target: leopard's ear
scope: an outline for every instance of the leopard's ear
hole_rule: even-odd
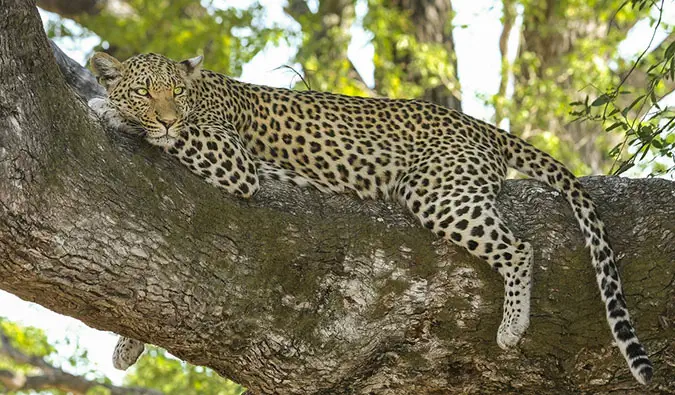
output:
[[[179,66],[185,74],[188,79],[193,79],[198,77],[200,73],[203,59],[203,56],[200,55],[180,62]]]
[[[108,90],[112,86],[121,78],[122,72],[122,63],[112,56],[102,52],[96,52],[91,58],[90,63],[95,76],[97,77],[98,82]]]

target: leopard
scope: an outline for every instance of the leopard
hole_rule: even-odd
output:
[[[89,105],[105,125],[140,134],[149,144],[176,158],[184,166],[210,184],[240,198],[252,198],[260,188],[262,180],[276,180],[314,188],[326,193],[348,193],[363,199],[380,199],[400,202],[428,230],[484,261],[503,278],[504,292],[502,319],[497,331],[496,342],[504,350],[515,347],[529,327],[533,263],[533,249],[530,243],[515,236],[496,209],[496,200],[510,167],[548,185],[567,199],[583,234],[613,337],[631,372],[639,383],[647,385],[653,376],[653,366],[632,325],[608,232],[591,197],[571,171],[551,156],[511,133],[459,111],[421,100],[350,96],[326,92],[280,88],[247,83],[204,68],[202,55],[179,62],[155,53],[137,54],[121,62],[105,52],[96,52],[90,60],[91,68],[108,95],[91,99]],[[144,342],[121,336],[114,350],[113,365],[121,370],[133,365],[144,350]]]

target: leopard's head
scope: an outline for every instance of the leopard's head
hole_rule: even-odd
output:
[[[91,60],[91,66],[100,83],[107,91],[109,104],[113,106],[123,118],[142,129],[146,138],[151,144],[163,146],[171,144],[182,132],[193,101],[190,94],[195,81],[200,78],[202,58],[201,56],[178,62],[157,54],[144,54],[136,55],[122,62],[105,53],[98,52],[94,54]]]

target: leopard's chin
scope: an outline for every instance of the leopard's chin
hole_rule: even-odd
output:
[[[167,147],[173,145],[177,138],[167,133],[163,134],[152,134],[148,133],[145,137],[146,141],[153,145],[161,147]]]

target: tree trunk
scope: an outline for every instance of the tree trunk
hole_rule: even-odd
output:
[[[438,45],[445,50],[448,56],[448,61],[452,68],[452,75],[437,76],[452,81],[454,87],[451,91],[446,84],[440,84],[426,88],[424,92],[419,98],[428,101],[450,108],[461,111],[461,98],[459,82],[457,71],[457,61],[455,53],[455,47],[451,25],[453,16],[451,0],[394,0],[391,5],[403,12],[409,13],[411,25],[414,29],[413,36],[421,43]],[[412,62],[411,54],[406,51],[397,51],[393,44],[394,51],[392,55],[394,64],[399,65],[406,71],[407,81],[423,85],[421,75]]]
[[[103,131],[65,82],[52,56],[33,1],[0,0],[0,288],[101,329],[112,331],[162,346],[185,361],[210,367],[259,394],[397,394],[517,392],[521,393],[647,391],[636,384],[611,341],[587,252],[571,211],[560,195],[534,181],[507,181],[498,205],[516,235],[531,242],[536,252],[532,324],[517,350],[501,352],[494,338],[501,318],[502,282],[497,274],[459,248],[437,240],[395,204],[320,194],[314,190],[270,183],[252,201],[239,200],[218,191],[134,137]],[[675,182],[597,177],[583,180],[605,220],[620,261],[627,297],[639,333],[657,366],[652,391],[675,394],[675,266]]]
[[[303,31],[303,41],[295,57],[296,61],[302,65],[305,78],[304,82],[309,89],[318,90],[339,89],[359,92],[365,94],[373,94],[347,55],[351,37],[351,30],[355,17],[355,0],[320,0],[317,12],[313,13],[310,9],[307,0],[291,0],[284,9],[287,14],[299,23]]]
[[[540,96],[550,94],[551,87],[539,87],[541,80],[556,78],[555,87],[561,88],[569,97],[568,102],[582,100],[588,92],[580,90],[573,82],[581,76],[568,75],[570,66],[567,57],[574,55],[578,43],[585,39],[605,40],[610,24],[603,23],[592,15],[579,15],[569,16],[564,12],[567,5],[554,0],[538,0],[528,4],[525,10],[517,62],[514,72],[514,107],[526,111],[527,116],[510,119],[513,132],[529,140],[534,136],[550,132],[560,140],[560,145],[566,148],[556,157],[571,168],[577,157],[589,168],[592,174],[605,174],[604,169],[611,160],[606,153],[619,141],[617,136],[605,134],[601,124],[570,122],[572,118],[550,117],[551,106],[542,105]],[[605,135],[611,141],[599,145],[601,135]],[[603,53],[596,56],[603,57]]]
[[[501,19],[502,25],[502,29],[499,40],[499,48],[501,61],[500,74],[500,81],[498,91],[494,101],[495,117],[495,124],[501,126],[502,121],[506,116],[504,107],[504,103],[507,97],[507,91],[509,80],[511,73],[511,66],[508,58],[509,48],[509,38],[512,30],[516,22],[516,17],[517,13],[515,0],[502,0],[503,14]]]
[[[457,70],[457,63],[452,28],[453,11],[451,0],[395,0],[382,3],[403,14],[409,21],[404,27],[398,26],[393,21],[389,21],[392,30],[403,29],[403,33],[410,36],[417,42],[419,47],[400,46],[397,41],[401,39],[394,34],[377,36],[374,43],[378,56],[386,61],[376,61],[375,78],[376,90],[386,93],[388,84],[386,81],[392,73],[399,74],[402,82],[423,87],[417,98],[435,103],[450,108],[461,111],[461,90]],[[435,51],[443,52],[446,56],[443,62],[447,62],[449,69],[444,71],[433,70],[427,70],[438,82],[430,83],[429,77],[425,77],[416,61],[425,46],[433,46]]]

